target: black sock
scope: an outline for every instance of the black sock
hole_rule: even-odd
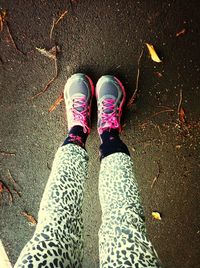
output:
[[[109,131],[104,131],[100,136],[102,143],[100,146],[100,160],[109,155],[114,153],[119,152],[126,153],[124,154],[130,155],[129,151],[127,147],[120,138],[119,135],[119,130],[117,129],[112,129]]]
[[[85,149],[85,145],[88,135],[88,133],[84,133],[83,128],[82,126],[77,126],[79,125],[72,127],[69,132],[66,139],[65,140],[62,146],[66,145],[70,143],[72,143],[80,146]]]

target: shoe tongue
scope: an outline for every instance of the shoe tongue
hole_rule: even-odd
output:
[[[83,97],[86,95],[79,93],[76,94],[74,94],[73,98],[75,101],[76,105],[75,109],[80,112],[82,112],[84,109],[85,108],[81,106],[82,102],[83,101],[77,100],[77,96],[78,98]],[[80,104],[80,106],[77,105]]]

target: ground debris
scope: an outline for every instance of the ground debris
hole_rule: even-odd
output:
[[[155,50],[153,45],[151,44],[146,43],[148,49],[152,60],[155,62],[159,63],[162,62],[158,56]]]
[[[22,210],[21,215],[24,216],[31,225],[36,225],[37,223],[36,219],[31,215],[26,212],[27,211],[23,211]]]
[[[20,197],[21,197],[21,193],[16,189],[19,187],[17,183],[11,174],[10,170],[8,168],[8,179],[10,180],[13,185],[13,191]]]
[[[162,220],[161,214],[159,212],[155,211],[152,212],[152,217],[157,220]]]
[[[159,78],[163,77],[163,74],[159,72],[154,72],[155,75]]]
[[[55,27],[65,16],[66,14],[67,16],[68,10],[65,10],[59,17],[57,20],[54,18],[53,17],[53,21],[50,32],[50,41],[52,39],[53,31]]]
[[[62,92],[59,96],[49,109],[48,111],[51,112],[53,112],[57,107],[64,99],[64,95]]]
[[[8,193],[9,199],[9,206],[10,204],[10,207],[13,202],[13,195],[10,189],[7,185],[6,183],[1,180],[0,181],[0,192],[2,196],[4,192],[4,191]]]
[[[134,104],[137,98],[138,88],[139,83],[140,69],[140,63],[143,53],[143,48],[138,59],[138,67],[137,72],[136,83],[135,92],[134,90],[133,94],[128,103],[127,106],[129,108]]]
[[[3,30],[5,20],[7,13],[7,11],[3,10],[5,11],[0,11],[0,32],[4,31]]]
[[[6,11],[0,11],[0,32],[2,32],[4,28],[4,25],[6,29],[10,40],[12,44],[16,50],[18,52],[23,55],[25,54],[20,50],[19,49],[16,44],[11,33],[10,27],[8,22],[7,19],[8,12]]]
[[[5,156],[16,156],[16,153],[12,152],[0,151],[0,155]]]
[[[186,33],[186,29],[184,27],[182,30],[176,33],[176,37],[178,37],[185,34]]]
[[[157,180],[160,176],[160,171],[161,173],[160,166],[159,162],[157,162],[158,169],[157,174],[154,178],[151,185],[151,187],[152,189],[154,185]]]
[[[54,62],[55,73],[52,79],[50,79],[50,80],[41,91],[37,93],[29,99],[31,99],[32,100],[38,97],[47,91],[50,86],[58,76],[58,70],[57,55],[60,51],[60,47],[58,46],[54,46],[49,50],[38,48],[36,48],[41,54],[53,60]]]

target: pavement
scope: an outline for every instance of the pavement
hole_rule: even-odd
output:
[[[16,152],[16,156],[0,154],[0,180],[7,184],[13,192],[13,204],[9,204],[8,194],[1,192],[0,203],[0,237],[12,264],[14,264],[22,248],[31,237],[35,229],[20,212],[25,211],[37,218],[40,201],[49,175],[55,152],[65,137],[67,129],[64,102],[49,114],[48,109],[63,91],[64,84],[70,75],[78,71],[84,72],[91,76],[95,83],[102,74],[114,74],[123,81],[127,94],[127,101],[131,98],[136,86],[138,67],[137,61],[142,50],[144,50],[140,63],[139,94],[136,104],[124,111],[122,138],[129,148],[134,162],[136,175],[140,189],[145,212],[148,234],[165,268],[198,268],[200,261],[199,247],[200,237],[199,166],[199,128],[199,101],[200,95],[199,84],[200,64],[199,49],[200,1],[154,1],[105,1],[65,1],[29,0],[11,1],[1,0],[0,6],[1,10],[9,10],[7,19],[11,34],[19,50],[14,47],[5,26],[0,35],[0,113],[1,117],[0,128],[0,151]],[[101,212],[98,195],[98,177],[99,167],[98,150],[99,142],[96,129],[96,107],[94,103],[93,129],[86,146],[90,157],[89,176],[86,185],[84,205],[85,243],[84,267],[98,267],[98,231],[101,221]],[[36,47],[50,49],[56,44],[61,50],[58,55],[58,77],[45,93],[30,101],[32,96],[43,89],[54,73],[53,61],[36,51]],[[152,61],[147,50],[145,43],[153,44],[163,63],[157,63]],[[57,18],[67,9],[67,15],[55,26],[51,42],[49,36],[53,18]],[[8,169],[17,183],[17,189],[22,193],[20,198],[13,190],[13,183],[8,178]],[[152,218],[151,211],[158,211],[162,217],[161,221]],[[183,30],[182,34],[175,36]]]

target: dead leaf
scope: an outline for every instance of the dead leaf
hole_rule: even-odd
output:
[[[52,47],[50,50],[46,50],[45,48],[40,48],[36,47],[36,50],[42,54],[43,55],[51,59],[56,60],[57,52],[57,46]]]
[[[180,106],[179,114],[179,118],[180,122],[185,123],[185,119],[186,115],[185,117],[185,112],[183,108],[181,107]]]
[[[153,45],[146,43],[148,49],[152,60],[158,63],[162,62],[158,56],[155,50]]]
[[[27,211],[22,211],[21,214],[22,215],[26,218],[28,222],[29,222],[33,225],[36,225],[37,223],[36,219],[31,215],[26,212]]]
[[[50,112],[54,111],[59,104],[64,100],[64,97],[63,92],[56,100],[49,109],[48,111]]]
[[[184,35],[186,31],[186,29],[182,29],[182,30],[176,33],[176,37],[179,37],[180,35]]]
[[[5,11],[1,11],[0,14],[0,32],[4,31],[3,30],[3,29],[5,18],[7,14],[7,12]]]
[[[161,214],[159,212],[153,211],[152,214],[153,218],[157,220],[161,220],[162,218],[161,219]]]
[[[183,146],[181,145],[177,145],[175,146],[177,150],[178,149],[179,149]]]
[[[3,191],[3,189],[4,187],[2,182],[0,182],[0,193],[4,192]]]

